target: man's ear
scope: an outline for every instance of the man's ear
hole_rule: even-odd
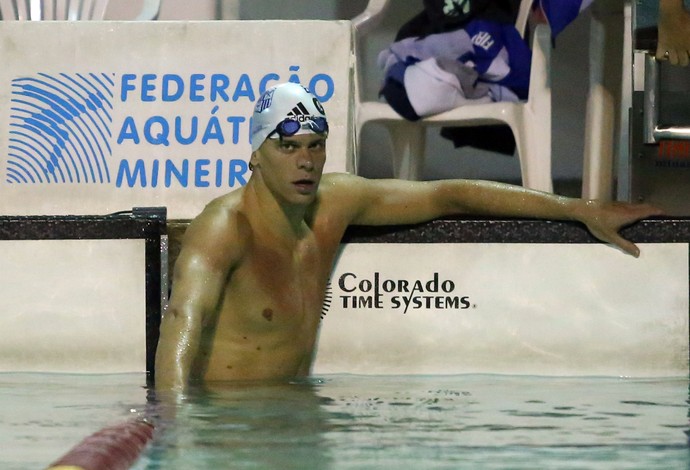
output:
[[[249,165],[249,169],[252,170],[258,166],[258,160],[257,151],[253,151],[250,158]]]

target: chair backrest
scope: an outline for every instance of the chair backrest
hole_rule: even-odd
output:
[[[515,26],[518,31],[523,38],[527,31],[527,26],[530,14],[534,0],[521,0],[520,5],[517,16]]]
[[[369,0],[369,1],[364,11],[351,20],[358,34],[366,34],[375,28],[381,21],[389,4],[389,0]]]
[[[371,31],[380,23],[390,3],[390,0],[369,0],[369,1],[364,11],[351,20],[358,34],[365,34]],[[517,30],[524,36],[531,8],[534,0],[521,0],[519,9],[515,24]]]
[[[388,8],[392,0],[369,0],[363,12],[352,19],[352,23],[355,30],[355,51],[358,51],[358,42],[366,35],[372,31],[381,23]],[[534,0],[521,0],[515,24],[516,29],[524,39],[527,30],[527,25]],[[357,73],[354,82],[356,99],[363,101],[363,86],[361,73]],[[357,63],[354,67],[358,67]]]
[[[55,20],[69,21],[86,20],[104,20],[109,0],[0,0],[0,16],[2,20],[36,21]],[[160,7],[160,0],[144,0],[141,11],[133,20],[153,20],[157,18]]]

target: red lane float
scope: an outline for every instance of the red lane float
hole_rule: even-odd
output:
[[[126,422],[104,428],[85,438],[62,457],[49,466],[47,470],[127,470],[133,465],[148,442],[152,439],[154,428],[152,424],[141,420],[131,420]]]

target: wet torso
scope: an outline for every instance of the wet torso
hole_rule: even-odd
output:
[[[316,217],[310,227],[304,223],[304,231],[298,239],[277,237],[263,230],[260,223],[248,220],[250,236],[242,257],[229,274],[216,312],[204,327],[200,350],[192,370],[193,379],[205,381],[277,379],[308,375],[311,366],[326,286],[336,252],[345,226],[331,223],[327,217]]]

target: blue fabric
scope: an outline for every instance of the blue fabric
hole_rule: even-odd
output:
[[[501,86],[510,89],[521,99],[526,99],[528,93],[531,57],[531,50],[512,24],[505,24],[484,20],[472,20],[464,28],[449,32],[430,35],[422,38],[407,38],[392,44],[379,55],[379,65],[383,68],[386,77],[403,83],[404,70],[411,64],[431,58],[439,60],[455,61],[476,71],[479,77],[478,82]],[[471,93],[467,96],[477,97]]]
[[[489,42],[490,46],[484,47],[473,41],[472,52],[465,54],[458,59],[464,63],[472,62],[479,75],[481,80],[502,85],[512,90],[522,99],[526,99],[529,85],[531,58],[531,51],[528,46],[513,25],[503,24],[482,20],[476,20],[468,23],[465,29],[471,38],[476,38],[482,36],[486,38],[484,43]],[[510,71],[504,78],[497,80],[491,80],[485,76],[499,56],[503,47],[507,53],[507,60]]]
[[[591,4],[593,0],[540,0],[540,4],[549,23],[551,29],[552,37],[557,37],[570,23],[576,19],[579,14]]]

